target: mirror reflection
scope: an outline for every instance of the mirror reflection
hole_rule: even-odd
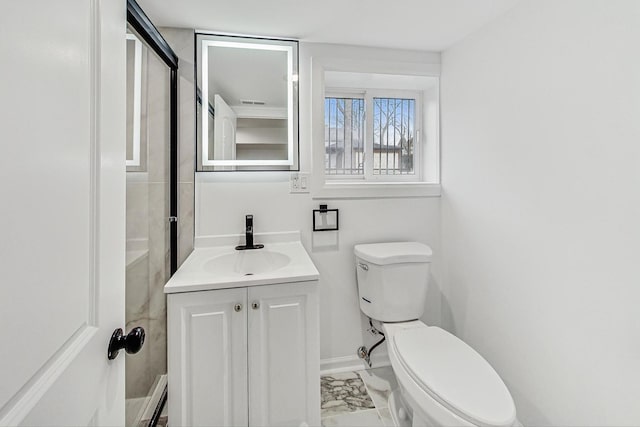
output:
[[[126,161],[127,171],[144,171],[146,168],[146,156],[142,156],[145,145],[143,141],[145,126],[143,126],[143,120],[147,118],[143,114],[143,98],[146,98],[146,92],[143,93],[146,70],[142,71],[145,64],[147,55],[146,48],[136,34],[127,31],[126,40],[126,52],[127,56],[126,63],[126,86],[127,90],[126,109],[127,126],[126,143]]]
[[[253,170],[296,170],[298,166],[298,137],[297,42],[243,37],[196,34],[198,81],[198,144],[199,170],[226,171]]]

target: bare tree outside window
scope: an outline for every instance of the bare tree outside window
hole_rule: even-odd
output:
[[[415,99],[373,97],[373,130],[371,138],[373,139],[371,159],[374,175],[412,175],[416,172],[414,168],[415,138],[415,120],[416,110]],[[366,127],[365,108],[365,98],[325,97],[325,172],[329,175],[356,175],[361,176],[365,174],[365,131]]]
[[[364,115],[365,111],[364,99],[356,98],[344,98],[326,97],[325,102],[325,169],[327,174],[338,175],[364,175],[364,126],[365,122]]]
[[[373,173],[378,175],[387,174],[414,174],[415,107],[415,99],[390,98],[373,98],[373,118],[374,122],[373,131],[374,142],[373,147]]]

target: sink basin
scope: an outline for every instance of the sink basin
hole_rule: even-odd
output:
[[[238,275],[247,276],[266,273],[282,268],[288,265],[291,261],[290,257],[282,253],[263,249],[238,251],[218,256],[211,259],[204,264],[204,270],[214,274],[233,275]]]
[[[244,235],[213,236],[202,237],[194,250],[165,285],[164,290],[167,294],[276,284],[301,282],[317,280],[320,275],[299,239],[299,231],[288,233],[267,233],[259,235],[258,241],[265,245],[263,249],[243,250],[235,250],[236,245],[243,240]]]

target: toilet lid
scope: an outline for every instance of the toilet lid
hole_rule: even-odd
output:
[[[485,359],[460,339],[437,327],[423,327],[401,330],[394,337],[394,345],[403,365],[414,380],[437,401],[462,418],[476,425],[489,426],[511,426],[515,420],[515,407],[511,395],[502,380]]]
[[[393,242],[389,243],[385,243],[363,244],[355,245],[354,250],[355,255],[368,262],[378,265],[383,265],[403,263],[423,263],[430,262],[433,253],[430,247],[424,244],[417,242]]]

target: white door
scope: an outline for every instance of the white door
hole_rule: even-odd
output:
[[[247,399],[247,328],[246,287],[212,291],[172,294],[168,295],[168,365],[169,425],[180,426],[248,426]]]
[[[0,425],[120,425],[124,423],[124,356],[107,361],[107,345],[113,330],[124,325],[125,150],[125,45],[126,5],[124,0],[71,0],[49,1],[24,0],[3,3],[0,15],[0,136],[2,151],[0,155],[0,267],[0,325],[2,332],[0,351]]]
[[[219,94],[214,94],[214,109],[215,113],[214,120],[214,160],[236,160],[236,138],[237,116],[235,112],[224,100]]]
[[[304,282],[252,287],[248,289],[249,318],[248,351],[250,426],[289,426],[320,425],[319,320],[318,281]]]

